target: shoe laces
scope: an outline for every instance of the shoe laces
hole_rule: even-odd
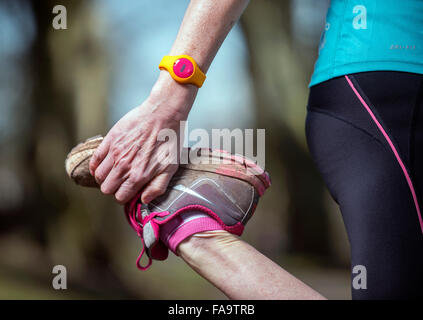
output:
[[[140,264],[142,256],[144,255],[146,246],[143,237],[143,227],[147,222],[153,218],[153,217],[148,208],[148,205],[142,204],[140,200],[141,195],[139,192],[125,207],[125,214],[131,227],[133,228],[141,240],[142,248],[140,253],[136,261],[137,269],[143,270],[147,270],[151,266],[152,262],[152,258],[147,254],[149,260],[147,265],[143,266]],[[148,217],[150,219],[145,219]]]

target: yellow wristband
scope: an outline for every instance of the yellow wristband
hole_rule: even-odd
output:
[[[168,71],[174,80],[180,83],[187,84],[193,84],[200,88],[203,84],[206,78],[205,74],[201,70],[198,66],[193,58],[187,55],[179,55],[177,56],[164,56],[159,65],[159,69]]]

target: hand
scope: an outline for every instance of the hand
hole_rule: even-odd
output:
[[[148,203],[165,192],[171,178],[178,168],[177,159],[177,153],[182,146],[178,146],[180,122],[186,120],[190,109],[197,93],[197,88],[191,85],[181,85],[175,81],[163,70],[148,99],[139,106],[130,111],[114,125],[94,154],[90,161],[90,172],[95,178],[104,194],[113,194],[119,203],[124,204],[130,200],[143,188],[141,199],[143,203]],[[175,131],[178,140],[158,141],[159,134],[162,129],[171,129]]]

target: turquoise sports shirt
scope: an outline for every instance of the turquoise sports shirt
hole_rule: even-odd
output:
[[[325,28],[320,41],[319,54],[311,80],[310,85],[311,86],[335,77],[357,72],[386,70],[391,71],[402,71],[423,74],[423,0],[332,0],[327,14]]]

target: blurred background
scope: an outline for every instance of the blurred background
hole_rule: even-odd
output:
[[[127,223],[121,207],[98,191],[78,187],[69,180],[64,169],[64,158],[74,145],[90,136],[104,134],[119,118],[146,98],[158,74],[158,63],[171,47],[189,1],[154,0],[63,0],[59,2],[47,0],[0,0],[0,299],[39,299],[131,298],[146,299],[219,299],[225,297],[173,255],[165,262],[155,262],[148,272],[140,272],[134,264],[142,244]],[[293,274],[329,298],[336,299],[350,299],[349,247],[338,207],[331,199],[308,153],[304,131],[308,87],[329,0],[252,0],[241,20],[230,33],[214,61],[189,118],[189,131],[198,128],[266,128],[266,169],[271,173],[273,184],[261,201],[243,236],[245,240]],[[59,264],[67,266],[68,290],[57,291],[52,288],[52,267]],[[52,28],[53,8],[57,3],[67,7],[67,30],[56,30]]]

